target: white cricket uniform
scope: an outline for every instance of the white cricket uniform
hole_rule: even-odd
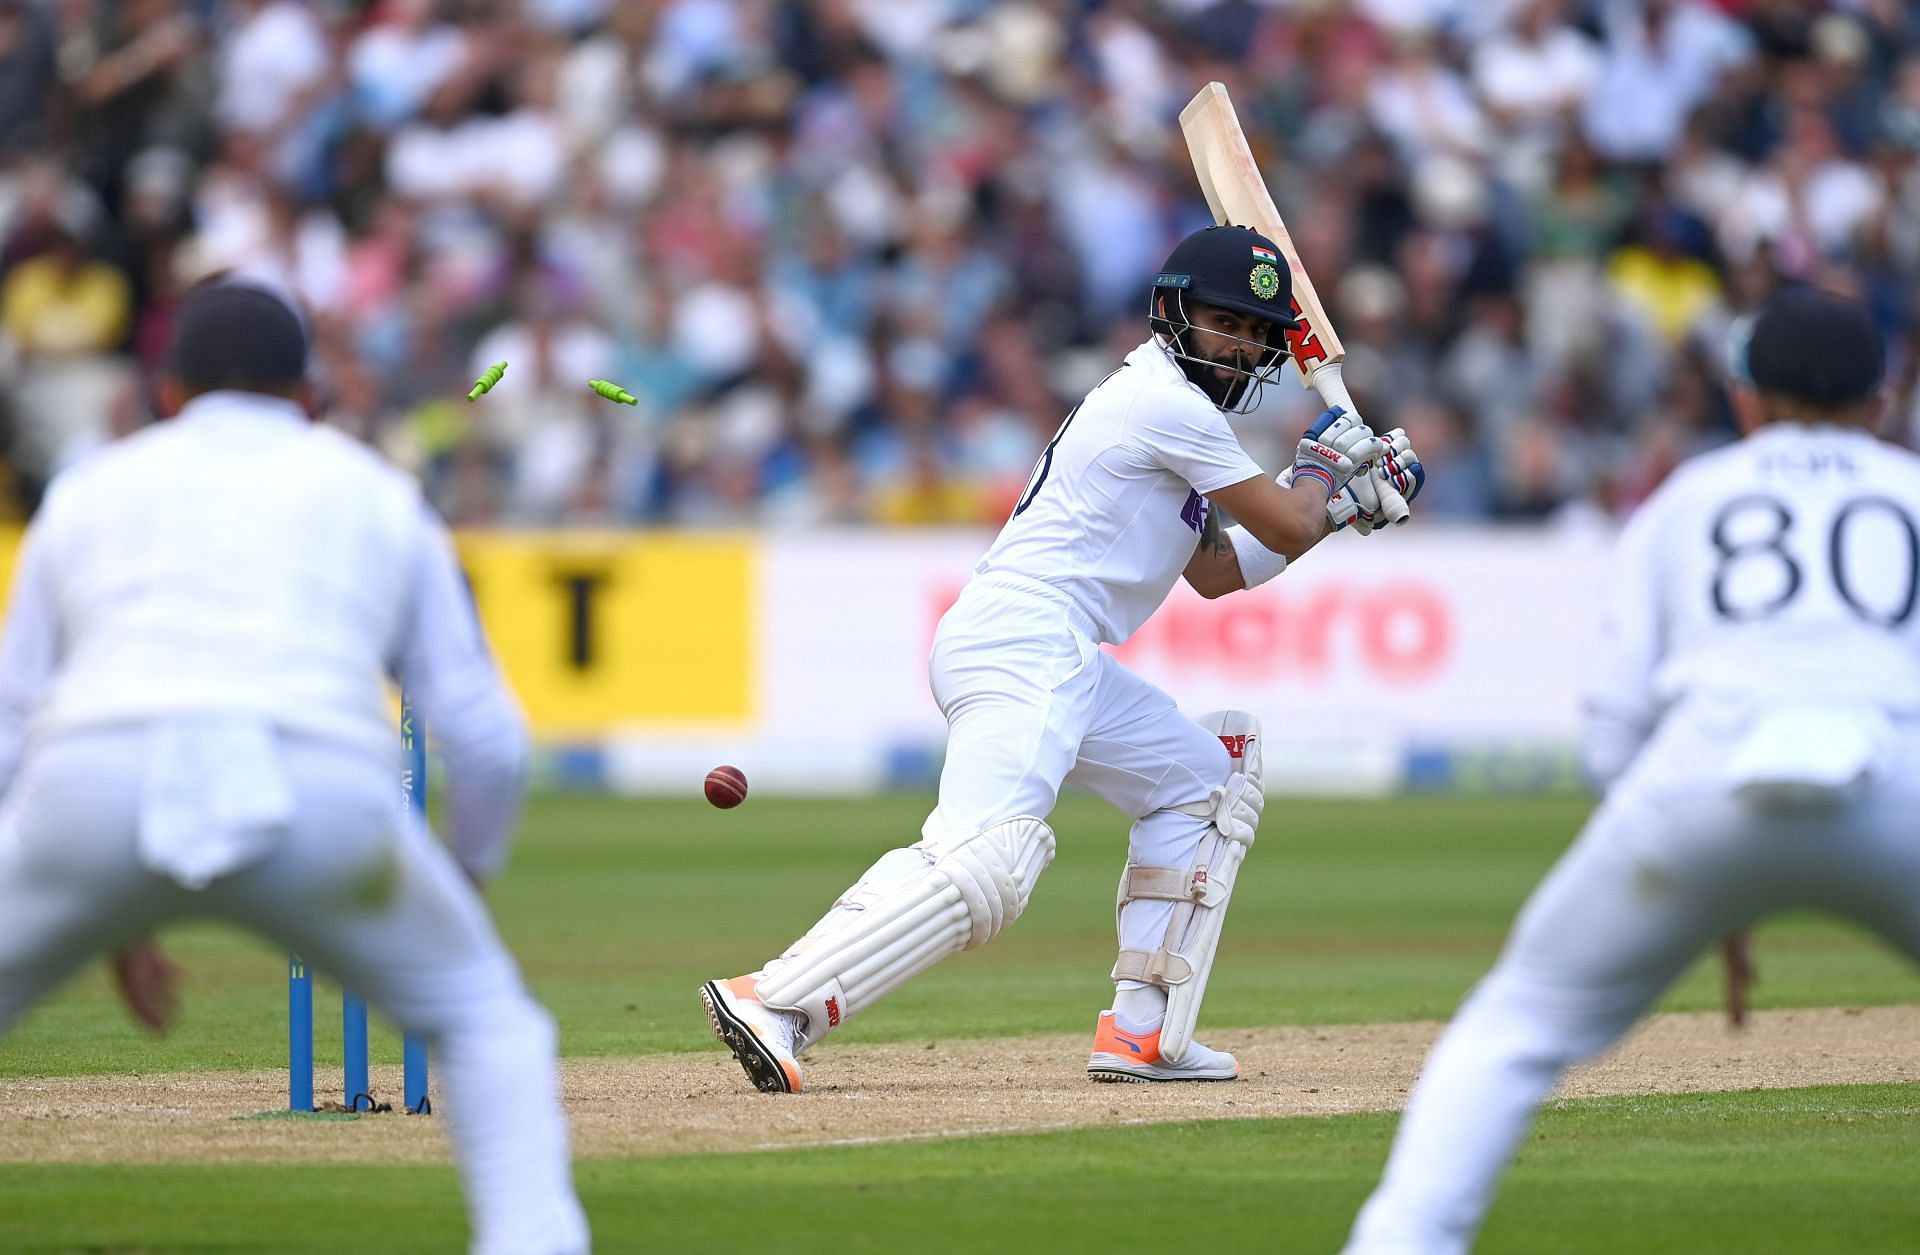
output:
[[[1454,1252],[1469,1249],[1504,1167],[1563,1068],[1609,1048],[1704,949],[1775,911],[1816,908],[1857,922],[1920,962],[1920,851],[1912,820],[1920,801],[1920,459],[1855,430],[1779,424],[1683,466],[1631,521],[1619,546],[1598,675],[1589,703],[1588,765],[1609,790],[1582,834],[1524,906],[1497,966],[1471,995],[1433,1052],[1402,1120],[1383,1182],[1357,1219],[1349,1252]]]
[[[22,547],[0,653],[0,1032],[91,958],[172,919],[205,915],[234,921],[295,950],[432,1046],[473,1226],[475,1252],[586,1251],[589,1234],[572,1186],[552,1020],[530,997],[473,884],[500,867],[521,802],[526,760],[525,725],[488,656],[444,531],[409,479],[291,403],[259,394],[219,392],[196,397],[178,416],[98,452],[56,480]],[[401,799],[398,737],[387,710],[386,676],[401,680],[447,761],[452,853],[436,842]]]
[[[1048,816],[1064,779],[1081,783],[1133,819],[1130,860],[1149,866],[1188,867],[1209,822],[1172,808],[1203,802],[1233,771],[1219,739],[1179,712],[1172,698],[1098,648],[1126,640],[1164,601],[1192,557],[1209,511],[1203,494],[1262,475],[1221,414],[1157,342],[1149,340],[1082,401],[1047,447],[1014,513],[937,630],[930,666],[931,689],[950,726],[938,805],[923,832],[977,831],[1018,815]],[[1122,948],[1154,950],[1163,936],[1174,904],[1147,899],[1128,903],[1120,921]]]

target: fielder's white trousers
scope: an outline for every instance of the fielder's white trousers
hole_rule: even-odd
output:
[[[1170,809],[1203,801],[1232,774],[1232,761],[1217,738],[1178,710],[1172,698],[1098,649],[1094,626],[1073,602],[1044,585],[989,575],[971,583],[938,627],[930,665],[931,689],[950,727],[937,807],[924,827],[925,836],[952,829],[977,830],[1022,814],[1044,818],[1052,811],[1064,780],[1084,786],[1134,820],[1129,841],[1131,862],[1153,866],[1189,868],[1211,821]],[[1161,945],[1174,903],[1154,900],[1128,903],[1120,919],[1121,946],[1151,952]]]
[[[1758,806],[1713,777],[1729,750],[1728,728],[1712,712],[1675,711],[1524,907],[1496,967],[1471,994],[1431,1054],[1398,1129],[1383,1181],[1361,1211],[1347,1248],[1350,1253],[1440,1255],[1469,1249],[1492,1200],[1498,1178],[1563,1069],[1611,1047],[1705,949],[1771,913],[1812,908],[1853,920],[1920,962],[1920,728],[1902,727],[1885,767],[1856,799],[1824,809],[1788,811]]]
[[[58,737],[31,750],[7,800],[7,819],[0,827],[0,1033],[91,958],[170,920],[200,916],[223,918],[274,940],[357,992],[394,1023],[429,1040],[443,1091],[443,1111],[460,1169],[473,1230],[472,1250],[490,1255],[554,1255],[588,1249],[588,1226],[572,1187],[567,1130],[559,1096],[554,1023],[529,995],[478,894],[449,855],[404,806],[392,765],[373,756],[307,739],[280,737],[281,763],[295,803],[295,819],[257,860],[192,891],[141,866],[136,835],[155,729],[131,726]]]

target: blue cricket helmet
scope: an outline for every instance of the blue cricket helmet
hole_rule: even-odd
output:
[[[1218,225],[1200,229],[1179,242],[1151,283],[1155,290],[1180,291],[1186,299],[1200,301],[1271,321],[1281,330],[1297,329],[1301,323],[1292,314],[1291,272],[1276,243],[1257,232],[1242,226]]]
[[[1246,227],[1216,225],[1197,231],[1180,242],[1152,281],[1148,327],[1159,335],[1187,378],[1225,412],[1245,412],[1257,405],[1261,386],[1270,381],[1287,351],[1286,333],[1302,325],[1293,314],[1290,268],[1272,240]],[[1266,321],[1269,330],[1261,341],[1235,337],[1243,354],[1239,365],[1206,357],[1194,348],[1191,304],[1197,301]],[[1238,372],[1237,377],[1221,379],[1221,369]]]

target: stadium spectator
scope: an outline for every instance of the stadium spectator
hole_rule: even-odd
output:
[[[1153,260],[1206,215],[1174,122],[1180,104],[1209,77],[1229,83],[1282,209],[1356,359],[1350,371],[1373,426],[1453,421],[1466,487],[1432,498],[1442,514],[1529,516],[1628,506],[1679,450],[1722,438],[1721,426],[1655,417],[1699,391],[1696,358],[1718,384],[1718,338],[1786,277],[1859,291],[1888,335],[1896,420],[1912,429],[1920,271],[1920,6],[1641,0],[1321,0],[1316,4],[1117,0],[1066,6],[928,0],[884,5],[702,0],[645,5],[586,0],[393,0],[337,6],[305,0],[117,0],[49,5],[0,2],[0,290],[45,285],[46,204],[85,224],[88,290],[124,289],[118,332],[88,356],[129,381],[150,370],[181,289],[218,266],[276,275],[314,309],[340,421],[413,466],[444,509],[505,524],[994,522],[1117,327],[1132,325]],[[1300,428],[1314,404],[1289,382],[1242,421],[1251,448]],[[30,414],[34,367],[11,323],[0,378],[10,412]],[[15,434],[9,453],[26,508],[48,453]],[[470,371],[505,356],[515,363],[502,390],[466,408]],[[643,404],[616,411],[586,391],[583,369],[631,387]],[[139,421],[138,387],[117,420]]]
[[[47,206],[45,215],[30,209],[21,230],[30,254],[12,266],[0,281],[0,321],[14,365],[13,430],[8,452],[16,484],[38,489],[55,471],[129,424],[125,410],[131,399],[129,371],[112,353],[125,341],[133,319],[131,289],[122,273],[86,245],[87,227],[76,218],[71,201],[65,206]]]
[[[38,6],[26,0],[7,0],[0,4],[0,154],[10,155],[31,149],[42,143],[55,75],[55,55],[49,18]]]

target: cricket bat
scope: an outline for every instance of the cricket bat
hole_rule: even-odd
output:
[[[1211,81],[1181,110],[1180,123],[1202,191],[1217,223],[1249,227],[1274,241],[1291,270],[1293,312],[1301,326],[1286,333],[1292,361],[1304,381],[1329,407],[1338,406],[1353,414],[1359,414],[1342,379],[1345,352],[1255,162],[1224,85]],[[1401,504],[1389,521],[1403,523],[1408,515]]]

